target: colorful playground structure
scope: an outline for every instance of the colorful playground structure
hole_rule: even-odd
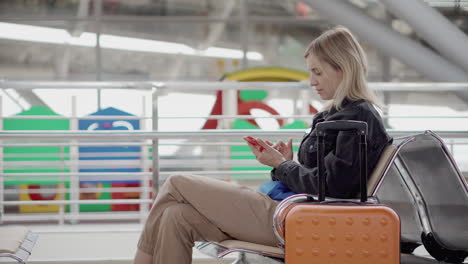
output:
[[[10,199],[23,201],[70,200],[69,190],[72,171],[89,173],[89,176],[80,176],[79,180],[80,192],[79,200],[140,199],[140,191],[123,191],[113,192],[105,190],[111,188],[140,188],[141,180],[124,180],[112,178],[108,180],[93,177],[93,173],[112,172],[127,173],[150,171],[141,165],[142,151],[147,151],[138,146],[110,146],[78,146],[78,164],[73,164],[70,159],[71,155],[70,146],[52,146],[4,147],[4,160],[17,162],[26,166],[6,167],[3,172],[12,175],[19,173],[50,173],[54,175],[61,173],[67,176],[11,176],[5,177],[5,184],[6,188],[21,190],[19,196]],[[117,108],[110,107],[90,114],[85,118],[78,119],[77,130],[139,130],[141,120],[133,118],[126,119],[122,116],[135,117]],[[56,118],[47,119],[47,116],[59,116],[56,112],[42,106],[35,106],[16,115],[21,116],[44,116],[44,119],[4,119],[3,130],[71,130],[71,120]],[[259,67],[226,74],[221,80],[234,81],[287,81],[294,82],[307,80],[307,73],[295,70],[275,67]],[[237,103],[238,115],[251,115],[253,109],[263,110],[274,116],[280,113],[266,103],[268,92],[261,90],[243,90],[237,92]],[[130,211],[139,211],[139,204],[79,204],[79,212]],[[37,205],[19,205],[17,209],[19,213],[34,213],[57,212],[61,210],[70,211],[68,205],[61,209],[59,205],[35,204]],[[247,146],[230,146],[230,159],[254,159]],[[231,129],[261,129],[253,117],[252,119],[235,119],[231,124]],[[288,123],[285,119],[275,118],[281,129],[304,129],[309,126],[306,122],[298,120]],[[223,95],[221,91],[217,91],[215,102],[209,116],[223,115],[222,99]],[[242,175],[231,176],[230,180],[265,180],[265,175]],[[218,129],[219,119],[207,119],[201,129]],[[237,166],[230,169],[236,171],[251,170],[266,170],[260,166]],[[313,114],[318,111],[309,104],[309,113]],[[92,120],[91,116],[101,116]],[[102,116],[109,116],[109,119],[103,119]],[[45,192],[40,190],[50,190]]]

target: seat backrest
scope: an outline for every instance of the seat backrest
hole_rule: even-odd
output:
[[[25,227],[21,226],[1,226],[0,229],[0,253],[9,253],[14,254],[20,247],[22,243],[26,238],[29,231],[30,230]]]
[[[400,170],[410,183],[408,187],[415,189],[409,191],[418,194],[424,202],[421,206],[425,206],[425,211],[427,214],[428,225],[425,229],[429,228],[438,242],[450,249],[457,250],[468,250],[468,186],[463,176],[460,172],[448,149],[440,138],[432,132],[428,131],[426,133],[414,136],[414,140],[402,147],[398,154],[398,158],[401,162]]]
[[[415,201],[404,181],[394,161],[392,164],[375,191],[374,196],[379,202],[388,206],[395,210],[400,217],[401,227],[401,240],[404,242],[410,242],[420,244],[421,242],[421,234],[423,231],[421,223],[420,223]]]
[[[368,196],[373,194],[375,189],[380,181],[384,175],[386,169],[389,164],[394,156],[397,148],[397,146],[393,145],[389,145],[385,147],[380,156],[377,163],[372,172],[368,178],[367,183],[367,192]],[[358,199],[360,198],[360,191],[356,196],[355,198]]]
[[[389,145],[384,148],[384,149],[380,156],[378,161],[369,178],[368,177],[367,186],[367,192],[368,194],[372,194],[380,180],[383,176],[385,170],[391,161],[394,155],[397,148],[397,146],[393,145]]]
[[[26,261],[29,257],[36,242],[38,235],[33,233],[27,228],[23,226],[0,226],[0,262],[4,263],[3,258],[11,259],[15,260],[19,263],[26,263]]]

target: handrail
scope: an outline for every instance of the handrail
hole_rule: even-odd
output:
[[[57,200],[35,201],[3,201],[3,205],[57,205],[78,204],[139,204],[144,203],[148,204],[153,201],[150,199],[105,199],[101,200]]]
[[[32,189],[28,190],[29,195],[30,194],[64,194],[73,192],[84,193],[109,192],[138,192],[142,190],[143,188],[141,187],[112,187],[108,188],[100,187],[95,187],[93,188],[78,188],[78,190],[62,190],[54,188],[50,188]],[[4,190],[4,194],[17,194],[17,190],[8,189]],[[145,187],[146,190],[151,190],[151,188],[147,187]]]
[[[68,176],[101,176],[106,177],[115,176],[113,177],[125,176],[129,178],[132,176],[136,179],[141,179],[137,176],[148,176],[152,173],[140,172],[78,172],[49,172],[47,173],[3,173],[2,175],[6,177],[21,177],[38,176],[36,177],[45,176],[49,177]],[[169,176],[174,174],[193,173],[208,175],[214,175],[227,174],[231,175],[240,174],[251,174],[268,173],[270,172],[269,168],[264,170],[245,170],[241,171],[219,170],[215,170],[208,171],[200,170],[180,171],[175,171],[159,172],[159,175],[165,175]]]
[[[130,120],[137,120],[152,119],[152,116],[137,116],[115,115],[107,116],[103,115],[83,116],[62,116],[40,115],[23,115],[19,116],[0,116],[0,119],[6,120],[31,119],[44,119],[69,120],[73,119],[84,120],[115,120],[119,119]],[[241,115],[215,115],[211,116],[158,116],[158,119],[204,119],[208,120],[219,119],[275,119],[298,118],[309,118],[311,121],[314,115],[275,115],[263,116]],[[458,115],[453,115],[382,115],[381,118],[404,119],[421,119],[448,118],[452,119],[459,118],[468,118],[468,115]]]
[[[283,129],[271,131],[246,129],[225,129],[223,130],[209,130],[187,131],[143,131],[139,130],[129,131],[89,131],[69,130],[65,131],[61,130],[31,130],[27,131],[21,130],[8,130],[0,131],[0,140],[18,139],[65,140],[86,140],[97,139],[109,141],[126,139],[127,140],[140,140],[194,138],[211,138],[214,136],[224,138],[241,138],[246,135],[257,136],[288,136],[303,135],[304,129]],[[443,138],[468,138],[468,131],[432,130]],[[386,132],[395,137],[400,137],[425,132],[421,130],[390,130]]]
[[[216,82],[200,81],[196,82],[192,81],[164,81],[116,82],[85,82],[73,81],[69,82],[45,81],[26,81],[0,80],[0,89],[10,88],[27,90],[36,89],[129,89],[150,90],[154,88],[161,89],[169,89],[172,91],[194,91],[242,89],[255,90],[288,89],[306,89],[311,88],[306,81],[296,82]],[[414,82],[398,82],[394,83],[390,82],[369,82],[368,86],[376,90],[395,91],[413,91],[424,88],[424,91],[466,91],[468,88],[468,83],[452,82],[439,82],[435,83],[423,82],[418,83]]]
[[[116,142],[112,141],[106,142],[85,142],[77,141],[79,142],[61,143],[56,142],[40,143],[36,142],[28,143],[6,143],[0,144],[0,147],[28,147],[51,146],[60,146],[64,147],[69,146],[78,146],[82,147],[97,146],[103,146],[107,147],[112,146],[123,146],[127,147],[132,146],[152,146],[152,143],[134,142],[121,142],[123,141]],[[241,146],[245,145],[245,142],[234,142],[218,141],[214,142],[200,141],[195,142],[175,142],[159,143],[159,146],[175,146],[179,145],[190,146],[217,146],[221,145],[228,146]],[[293,146],[298,146],[300,143],[293,143]],[[3,155],[6,157],[8,154]]]

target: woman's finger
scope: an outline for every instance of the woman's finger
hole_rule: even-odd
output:
[[[288,144],[287,144],[283,142],[281,142],[281,146],[284,148],[287,148],[289,145],[289,141],[288,143]]]
[[[272,146],[274,149],[278,149],[280,147],[278,143],[277,143]]]
[[[260,145],[260,146],[264,147],[265,150],[276,150],[271,146],[266,143],[266,142],[259,138],[256,139],[257,141]]]
[[[254,145],[253,145],[246,140],[247,144],[255,156],[257,157],[260,152],[260,150]]]

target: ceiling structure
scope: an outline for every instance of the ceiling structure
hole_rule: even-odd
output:
[[[130,41],[128,47],[110,48],[103,45],[100,50],[94,47],[18,40],[0,38],[0,78],[30,80],[216,80],[225,73],[246,67],[272,65],[303,69],[302,52],[307,43],[325,29],[334,25],[333,19],[314,9],[314,1],[282,0],[229,0],[224,1],[210,0],[75,0],[2,0],[0,4],[0,21],[5,23],[37,26],[41,28],[64,29],[71,35],[78,38],[84,33],[94,33],[143,40],[152,40],[187,45],[197,54],[209,47],[230,49],[238,52],[244,50],[260,53],[263,58],[259,60],[246,59],[241,55],[230,57],[172,54],[132,50],[136,44]],[[363,44],[369,57],[371,81],[431,81],[431,77],[397,58],[383,53],[380,48],[363,39]],[[370,0],[351,0],[345,1],[362,11],[362,15],[372,18],[404,36],[437,53],[435,49],[414,30],[408,23],[387,11],[384,1]],[[468,32],[468,0],[442,1],[426,0],[425,2],[442,14],[464,33]]]

